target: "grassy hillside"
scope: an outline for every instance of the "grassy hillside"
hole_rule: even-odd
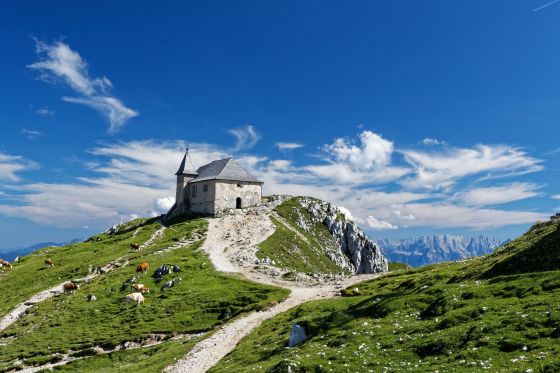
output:
[[[189,334],[209,331],[239,314],[260,308],[287,295],[286,290],[260,285],[215,272],[206,255],[198,249],[203,241],[195,240],[187,247],[168,251],[162,250],[195,234],[203,237],[207,223],[203,218],[176,223],[165,230],[163,236],[141,252],[130,252],[130,242],[145,242],[160,226],[154,221],[136,221],[117,235],[102,234],[86,243],[42,251],[24,259],[11,271],[0,275],[0,285],[9,304],[1,304],[4,313],[17,303],[37,292],[68,279],[87,275],[89,265],[100,266],[123,256],[129,263],[82,285],[78,291],[70,295],[60,295],[40,303],[28,310],[27,314],[0,335],[0,371],[10,370],[16,364],[31,365],[60,360],[62,354],[69,353],[73,356],[91,356],[86,359],[74,362],[57,369],[75,371],[114,371],[120,369],[154,371],[154,367],[162,368],[175,358],[182,357],[195,341]],[[150,264],[150,271],[138,280],[151,289],[143,305],[126,307],[122,298],[132,290],[122,284],[134,274],[137,264],[145,261]],[[149,340],[166,341],[157,346],[96,355],[101,349],[109,351],[127,342],[142,342]],[[180,272],[168,274],[159,285],[151,275],[162,263],[182,266]],[[56,264],[51,268],[45,268],[43,262],[46,256],[54,259]],[[161,290],[162,283],[175,278],[175,285],[169,289]],[[98,300],[88,303],[86,296],[93,293]],[[185,338],[171,338],[185,334]]]
[[[491,255],[459,263],[446,263],[413,270],[402,270],[346,290],[342,298],[307,303],[267,321],[246,338],[212,372],[254,371],[286,372],[291,365],[291,372],[393,372],[431,372],[435,371],[454,372],[493,371],[522,372],[555,372],[560,370],[560,239],[560,221],[536,224],[529,232]],[[295,348],[286,348],[291,326],[295,322],[304,326],[309,336],[307,341]]]
[[[299,202],[298,197],[287,200],[275,209],[279,218],[271,218],[276,227],[276,232],[259,245],[257,256],[262,259],[267,257],[274,261],[276,266],[298,272],[330,273],[337,274],[344,271],[325,255],[325,247],[337,247],[336,243],[326,227],[322,223],[313,222],[307,210]],[[302,225],[306,226],[308,230],[303,229]]]
[[[160,227],[154,220],[136,219],[121,227],[121,233],[110,236],[106,233],[93,237],[88,242],[72,244],[62,247],[51,247],[40,250],[30,255],[21,258],[19,262],[14,264],[14,270],[0,272],[0,285],[3,290],[3,300],[0,304],[0,316],[4,315],[18,304],[28,299],[36,293],[54,286],[64,281],[84,277],[88,274],[89,267],[95,268],[103,266],[111,261],[121,257],[132,260],[141,254],[130,253],[130,243],[143,243]],[[44,263],[47,258],[53,259],[55,265],[48,269]]]

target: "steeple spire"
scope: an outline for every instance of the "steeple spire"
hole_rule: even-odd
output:
[[[186,159],[188,154],[188,148],[187,146],[185,154],[183,158],[179,168],[175,175],[180,175],[184,173],[186,163]]]

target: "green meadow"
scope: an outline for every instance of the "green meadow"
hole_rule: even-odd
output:
[[[560,372],[560,221],[535,224],[525,235],[509,243],[490,255],[462,262],[445,263],[416,269],[399,269],[378,279],[360,284],[345,290],[341,298],[307,303],[268,320],[236,347],[212,372],[251,371],[290,372],[495,372]],[[293,348],[287,348],[292,323],[304,326],[308,337],[305,342]]]
[[[127,264],[81,285],[79,290],[72,294],[55,296],[30,308],[24,316],[1,333],[0,371],[6,371],[19,366],[32,366],[60,360],[63,353],[85,358],[57,368],[64,370],[96,371],[126,369],[153,371],[155,365],[162,367],[183,356],[198,338],[189,338],[190,334],[210,332],[217,326],[244,313],[255,310],[287,296],[287,290],[257,284],[216,272],[205,254],[200,249],[208,223],[202,218],[175,223],[167,228],[159,239],[142,251],[131,251],[130,243],[143,243],[161,226],[154,220],[139,220],[119,228],[119,234],[110,235],[106,233],[93,237],[89,242],[58,248],[48,248],[24,258],[14,266],[13,270],[0,274],[0,285],[7,301],[1,305],[3,313],[32,295],[63,281],[85,276],[90,266],[100,266],[118,258],[126,260]],[[136,266],[141,262],[149,262],[149,272],[136,280],[151,289],[145,296],[145,302],[138,306],[124,303],[124,296],[132,291],[123,283],[136,273]],[[111,351],[128,342],[140,342],[155,339],[163,343],[155,346],[100,354],[100,350]],[[164,264],[180,265],[181,271],[169,274],[158,285],[152,275],[157,268]],[[188,246],[166,251],[170,246],[189,238],[193,240]],[[46,268],[43,261],[47,256],[55,261],[55,267]],[[162,285],[170,279],[176,280],[173,287],[163,290]],[[97,301],[87,302],[87,294],[95,294]]]

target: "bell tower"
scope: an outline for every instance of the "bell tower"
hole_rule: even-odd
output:
[[[188,188],[186,188],[188,182],[198,175],[194,170],[194,166],[191,159],[190,159],[188,146],[179,168],[175,175],[177,176],[176,195],[176,204],[178,211],[183,212],[187,212],[186,208],[188,204]],[[192,171],[186,168],[187,157],[190,162],[192,167]]]

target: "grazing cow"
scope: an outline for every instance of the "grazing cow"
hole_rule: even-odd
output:
[[[2,259],[0,259],[0,267],[2,268],[6,267],[5,268],[13,269],[13,267],[9,262]]]
[[[135,283],[133,284],[131,284],[131,290],[134,291],[142,291],[140,290],[145,287],[144,286],[143,284]]]
[[[136,243],[131,243],[130,245],[131,249],[136,250],[140,249],[140,244]]]
[[[144,302],[144,298],[142,294],[138,292],[134,292],[134,293],[127,294],[125,298],[125,302],[127,305],[131,302],[136,302],[138,306],[139,304]]]
[[[173,279],[168,281],[162,286],[162,290],[170,288],[173,286],[174,286],[175,280]]]
[[[45,265],[49,267],[55,266],[54,265],[54,261],[52,259],[48,258],[46,259],[45,260]]]
[[[149,291],[151,290],[147,287],[143,287],[139,289],[142,294],[151,292]]]
[[[79,285],[73,282],[68,282],[63,285],[63,289],[65,294],[69,294],[74,292],[79,289]]]
[[[149,268],[149,264],[147,262],[143,262],[138,265],[135,272],[142,273],[143,276],[146,272],[147,272]]]

